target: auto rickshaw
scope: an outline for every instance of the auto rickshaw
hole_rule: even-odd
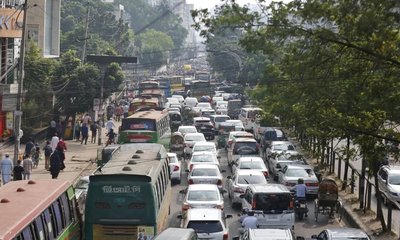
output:
[[[176,153],[178,157],[184,158],[184,147],[185,147],[183,134],[179,132],[174,132],[176,133],[172,133],[170,143],[170,152]]]
[[[179,112],[173,111],[174,112],[169,112],[170,122],[170,127],[172,132],[174,132],[178,130],[179,126],[183,125],[182,124],[182,117],[180,113]]]
[[[227,139],[229,136],[230,132],[235,130],[235,126],[229,123],[225,123],[223,122],[221,123],[220,123],[218,131],[217,146],[219,149],[222,148],[226,148],[226,145]]]

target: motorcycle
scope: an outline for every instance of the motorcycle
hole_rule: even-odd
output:
[[[308,209],[307,202],[305,198],[301,198],[299,199],[295,199],[295,215],[297,216],[299,220],[302,220],[303,218],[308,216]]]

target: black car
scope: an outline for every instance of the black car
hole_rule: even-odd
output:
[[[199,133],[203,133],[205,138],[208,140],[214,140],[215,138],[215,131],[214,127],[211,123],[207,122],[209,123],[198,123],[195,125],[197,130]]]

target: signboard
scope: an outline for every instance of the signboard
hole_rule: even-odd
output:
[[[5,94],[4,92],[2,99],[2,111],[6,111],[4,112],[11,111],[15,111],[17,106],[17,94]]]
[[[21,38],[22,36],[22,32],[23,20],[24,12],[15,12],[16,10],[15,9],[1,8],[0,9],[0,38]]]

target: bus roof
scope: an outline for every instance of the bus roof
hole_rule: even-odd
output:
[[[68,181],[51,179],[42,179],[40,180],[27,180],[13,181],[5,185],[0,188],[0,211],[2,215],[2,221],[0,221],[0,239],[8,239],[12,238],[28,225],[34,219],[38,216],[60,196],[64,192],[72,185]]]
[[[164,95],[164,90],[160,89],[145,89],[140,93],[142,94],[157,95]]]
[[[128,117],[128,119],[136,118],[149,119],[159,120],[160,119],[166,115],[169,115],[168,111],[164,110],[162,111],[151,110],[147,111],[140,111],[136,112]]]
[[[167,153],[163,145],[159,144],[151,143],[142,143],[138,144],[134,143],[124,144],[120,145],[111,158],[101,169],[101,173],[97,173],[102,175],[109,174],[116,174],[139,175],[151,176],[153,180],[153,173],[157,173],[155,167],[159,166],[161,161],[166,159]]]
[[[158,105],[159,100],[156,98],[134,98],[131,103],[135,104],[136,103],[152,102],[157,103]]]

